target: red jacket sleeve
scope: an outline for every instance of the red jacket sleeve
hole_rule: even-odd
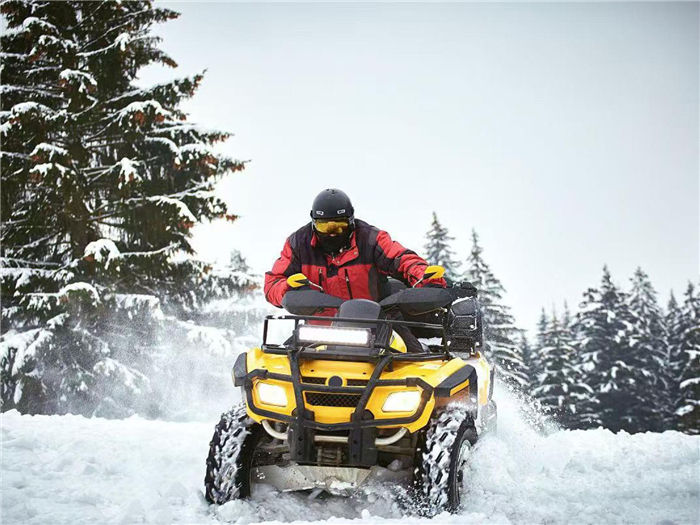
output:
[[[392,240],[388,233],[384,231],[380,231],[377,237],[377,242],[374,255],[375,264],[379,272],[389,275],[395,278],[408,283],[411,286],[421,279],[428,264],[425,260],[412,251],[407,249],[397,242]],[[446,286],[445,280],[443,278],[429,281],[425,281],[418,286],[420,287],[428,283]]]
[[[277,307],[281,307],[282,299],[289,288],[286,279],[293,274],[301,272],[301,268],[297,258],[292,249],[289,239],[288,238],[279,257],[275,262],[271,271],[265,273],[264,292],[266,300]]]

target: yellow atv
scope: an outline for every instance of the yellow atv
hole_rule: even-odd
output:
[[[378,303],[363,299],[343,300],[312,289],[288,291],[282,304],[292,315],[266,317],[262,345],[239,356],[233,368],[234,384],[242,388],[244,403],[223,414],[211,440],[205,479],[205,496],[209,502],[219,504],[250,496],[253,485],[263,482],[281,491],[324,490],[332,494],[349,495],[373,481],[412,483],[429,513],[456,509],[468,485],[464,470],[472,448],[481,432],[496,429],[496,407],[492,398],[494,371],[481,353],[481,326],[475,288],[467,284],[450,288],[432,287],[400,289]],[[282,345],[268,343],[268,325],[281,321],[294,322],[294,334]],[[314,316],[320,309],[339,308],[337,317]],[[425,275],[440,276],[442,268],[430,266]],[[294,286],[308,282],[294,275],[289,281]]]

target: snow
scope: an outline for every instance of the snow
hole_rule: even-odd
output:
[[[172,114],[163,108],[160,103],[154,100],[149,100],[147,101],[140,101],[132,102],[124,108],[117,112],[116,117],[119,121],[130,120],[138,115],[142,115],[149,112],[152,112],[156,118],[164,119],[170,116]]]
[[[98,263],[105,262],[105,268],[108,268],[111,263],[119,258],[121,254],[113,240],[103,238],[96,241],[91,242],[85,247],[83,258],[93,258]]]
[[[140,181],[142,178],[138,172],[138,167],[140,162],[124,157],[117,164],[119,171],[119,189],[123,188],[127,184]]]
[[[45,143],[41,143],[36,145],[30,155],[32,157],[41,155],[42,156],[46,155],[51,162],[57,157],[63,157],[68,156],[68,151],[62,147],[51,144]]]
[[[141,294],[110,294],[107,298],[115,300],[119,308],[129,311],[129,315],[131,319],[132,312],[131,311],[137,308],[148,308],[153,319],[164,319],[164,315],[161,309],[161,303],[159,298],[153,295]]]
[[[697,378],[692,378],[685,380],[680,383],[680,387],[681,389],[686,388],[693,385],[697,385],[700,384],[700,377],[695,377]]]
[[[557,431],[544,436],[530,429],[518,414],[515,401],[499,396],[499,436],[484,438],[475,448],[468,470],[471,489],[458,515],[439,514],[433,521],[404,513],[386,490],[377,487],[375,493],[353,499],[333,498],[309,501],[303,495],[279,494],[262,486],[250,501],[234,501],[219,507],[206,505],[202,493],[204,463],[215,421],[207,423],[150,421],[135,417],[124,420],[88,419],[76,416],[23,416],[12,410],[2,415],[2,523],[46,524],[177,523],[248,523],[271,522],[381,524],[579,524],[689,524],[698,522],[700,490],[700,437],[673,432],[617,435],[603,429],[584,431]]]
[[[62,288],[57,294],[61,297],[65,297],[72,292],[85,293],[90,296],[94,305],[100,302],[100,297],[99,293],[96,288],[92,285],[88,283],[84,282],[75,282],[77,283],[72,283]]]
[[[180,149],[174,141],[164,137],[146,137],[145,140],[147,142],[160,144],[166,147],[170,152],[173,156],[174,163],[180,165],[181,155]]]
[[[22,25],[14,28],[3,28],[3,32],[5,36],[17,35],[28,32],[35,25],[37,30],[43,30],[49,32],[56,32],[57,30],[54,25],[46,21],[36,17],[29,16],[23,20]]]
[[[189,209],[185,203],[177,199],[165,196],[156,196],[148,198],[149,201],[154,202],[159,206],[165,205],[168,206],[173,206],[176,208],[181,219],[193,223],[197,222],[196,218]]]
[[[132,39],[130,34],[126,33],[122,33],[115,39],[114,44],[117,48],[118,46],[121,51],[125,51],[128,45]]]
[[[53,333],[42,328],[36,328],[21,332],[10,331],[2,335],[0,343],[0,360],[7,361],[11,353],[15,351],[13,366],[10,372],[12,376],[17,376],[30,360],[34,359],[39,348],[53,337]],[[21,397],[21,391],[19,394],[15,393],[16,401]]]
[[[225,356],[232,355],[232,347],[227,335],[229,331],[221,328],[203,326],[192,323],[182,323],[178,323],[187,330],[187,340],[191,343],[198,343],[200,348],[214,355]]]
[[[32,268],[18,268],[4,267],[0,269],[0,277],[8,277],[16,279],[15,286],[18,288],[30,284],[31,278],[35,277],[39,278],[50,279],[56,282],[64,282],[73,278],[74,276],[73,272],[66,270],[51,270]]]
[[[38,175],[45,177],[54,169],[58,170],[59,175],[65,175],[69,171],[67,167],[57,163],[52,162],[50,163],[43,163],[35,165],[30,171],[30,173]],[[60,179],[57,182],[57,186],[61,186]]]
[[[102,360],[95,365],[94,370],[98,375],[113,376],[117,376],[121,379],[119,383],[135,393],[141,393],[141,385],[147,385],[149,382],[147,377],[141,373],[126,366],[111,358],[107,357]]]
[[[87,85],[92,86],[97,86],[97,83],[95,79],[91,74],[84,72],[76,70],[68,69],[64,69],[59,75],[59,79],[68,82],[77,82],[81,84],[81,91],[87,88]]]
[[[199,143],[193,143],[184,145],[179,148],[182,153],[187,153],[194,156],[203,156],[210,155],[214,152],[210,147],[205,144]]]
[[[18,116],[30,113],[45,114],[43,115],[54,113],[49,107],[36,102],[23,102],[15,105],[11,108],[12,116]]]

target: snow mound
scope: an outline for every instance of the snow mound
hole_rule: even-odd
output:
[[[13,410],[2,415],[2,523],[51,524],[218,523],[300,522],[422,524],[432,521],[405,513],[393,493],[380,486],[371,494],[349,499],[334,498],[310,500],[299,494],[279,494],[266,487],[259,488],[251,501],[235,501],[219,507],[208,505],[203,498],[204,463],[215,421],[208,423],[181,423],[145,420],[135,417],[124,420],[88,419],[76,416],[22,416]],[[614,434],[606,430],[578,431],[554,431],[545,436],[532,430],[520,416],[517,403],[501,394],[499,406],[499,436],[485,438],[476,445],[469,467],[472,488],[459,515],[439,514],[431,523],[452,524],[683,524],[698,523],[700,515],[700,437],[671,432],[659,434]]]

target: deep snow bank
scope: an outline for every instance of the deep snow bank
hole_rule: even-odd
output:
[[[39,524],[120,523],[194,523],[331,520],[335,522],[371,523],[384,520],[399,523],[424,523],[428,520],[404,516],[390,497],[366,497],[349,500],[339,498],[308,502],[302,496],[259,491],[253,502],[233,502],[218,508],[206,505],[201,495],[204,461],[214,422],[210,424],[148,421],[134,418],[119,422],[70,416],[30,417],[11,412],[2,415],[2,522]],[[433,521],[439,523],[587,524],[618,523],[663,525],[700,522],[700,438],[669,432],[663,434],[615,435],[605,430],[555,432],[547,436],[538,435],[521,420],[512,401],[501,398],[499,436],[479,442],[469,468],[474,483],[460,516],[440,515]]]

